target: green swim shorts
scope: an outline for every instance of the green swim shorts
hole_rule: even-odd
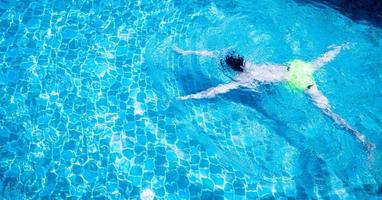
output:
[[[288,61],[289,67],[287,81],[287,83],[292,89],[300,91],[304,91],[306,89],[310,86],[315,84],[313,76],[314,69],[312,64],[310,63],[305,62],[301,60],[296,59],[289,62]]]

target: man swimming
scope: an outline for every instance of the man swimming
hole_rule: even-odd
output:
[[[336,57],[342,49],[349,48],[346,44],[345,45],[335,46],[331,46],[332,49],[311,62],[306,62],[302,60],[293,60],[287,63],[289,65],[259,64],[254,64],[248,61],[245,61],[243,56],[239,55],[232,51],[225,55],[220,61],[223,66],[227,66],[238,73],[233,79],[233,81],[228,83],[219,85],[197,93],[179,97],[182,100],[193,99],[212,98],[217,95],[222,94],[241,87],[254,88],[259,84],[276,83],[285,83],[292,89],[296,91],[303,92],[309,96],[313,103],[318,108],[338,125],[353,134],[366,148],[370,152],[375,148],[374,144],[369,142],[361,133],[352,127],[342,118],[337,114],[332,111],[327,98],[320,92],[314,81],[313,73],[318,70]],[[183,55],[196,55],[214,58],[218,58],[219,54],[215,52],[204,50],[192,51],[194,50],[184,50],[174,46],[173,49],[176,53]]]

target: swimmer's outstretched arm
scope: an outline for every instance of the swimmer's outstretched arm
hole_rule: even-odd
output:
[[[343,49],[349,48],[349,45],[345,43],[346,44],[344,44],[337,46],[331,46],[332,50],[330,50],[324,53],[319,57],[313,61],[312,62],[313,65],[315,70],[317,70],[319,69],[334,59],[340,52]]]
[[[206,90],[202,91],[198,93],[188,95],[180,97],[177,98],[183,100],[192,99],[196,99],[211,98],[215,97],[217,95],[229,92],[231,90],[236,89],[240,87],[240,83],[238,82],[232,82],[225,84],[221,84],[215,87],[210,88]]]
[[[369,142],[364,135],[363,135],[358,131],[352,127],[342,118],[331,110],[328,100],[318,89],[316,85],[312,85],[309,89],[305,90],[305,93],[309,95],[314,105],[321,109],[323,113],[324,113],[329,117],[337,124],[341,127],[353,134],[367,149],[369,153],[370,152],[375,148],[375,144]]]
[[[195,55],[209,57],[217,57],[216,53],[215,53],[211,51],[205,50],[184,50],[174,45],[173,48],[173,49],[175,52],[184,56],[189,55]]]

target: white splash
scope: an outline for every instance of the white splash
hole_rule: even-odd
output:
[[[123,143],[122,145],[121,135],[117,133],[113,133],[111,137],[110,144],[109,143],[111,151],[118,152],[122,153],[122,149]]]
[[[155,196],[154,192],[150,189],[146,189],[142,191],[140,195],[141,199],[142,200],[153,200]]]
[[[56,91],[52,91],[50,94],[50,95],[55,96],[59,95],[60,94]]]
[[[117,33],[117,37],[122,40],[126,41],[130,41],[129,40],[131,34],[131,32],[129,29],[126,34],[126,30],[125,32],[126,28],[123,24],[122,26],[118,27]]]
[[[137,115],[143,115],[144,111],[143,111],[142,107],[139,102],[136,101],[134,104],[134,114]]]
[[[52,34],[52,30],[49,28],[47,32],[46,37],[47,39],[52,38],[50,37],[54,34]]]

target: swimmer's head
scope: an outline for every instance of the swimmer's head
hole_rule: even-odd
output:
[[[235,52],[230,52],[225,56],[224,60],[227,65],[231,68],[236,71],[243,72],[244,70],[244,57],[238,54],[235,54]]]

